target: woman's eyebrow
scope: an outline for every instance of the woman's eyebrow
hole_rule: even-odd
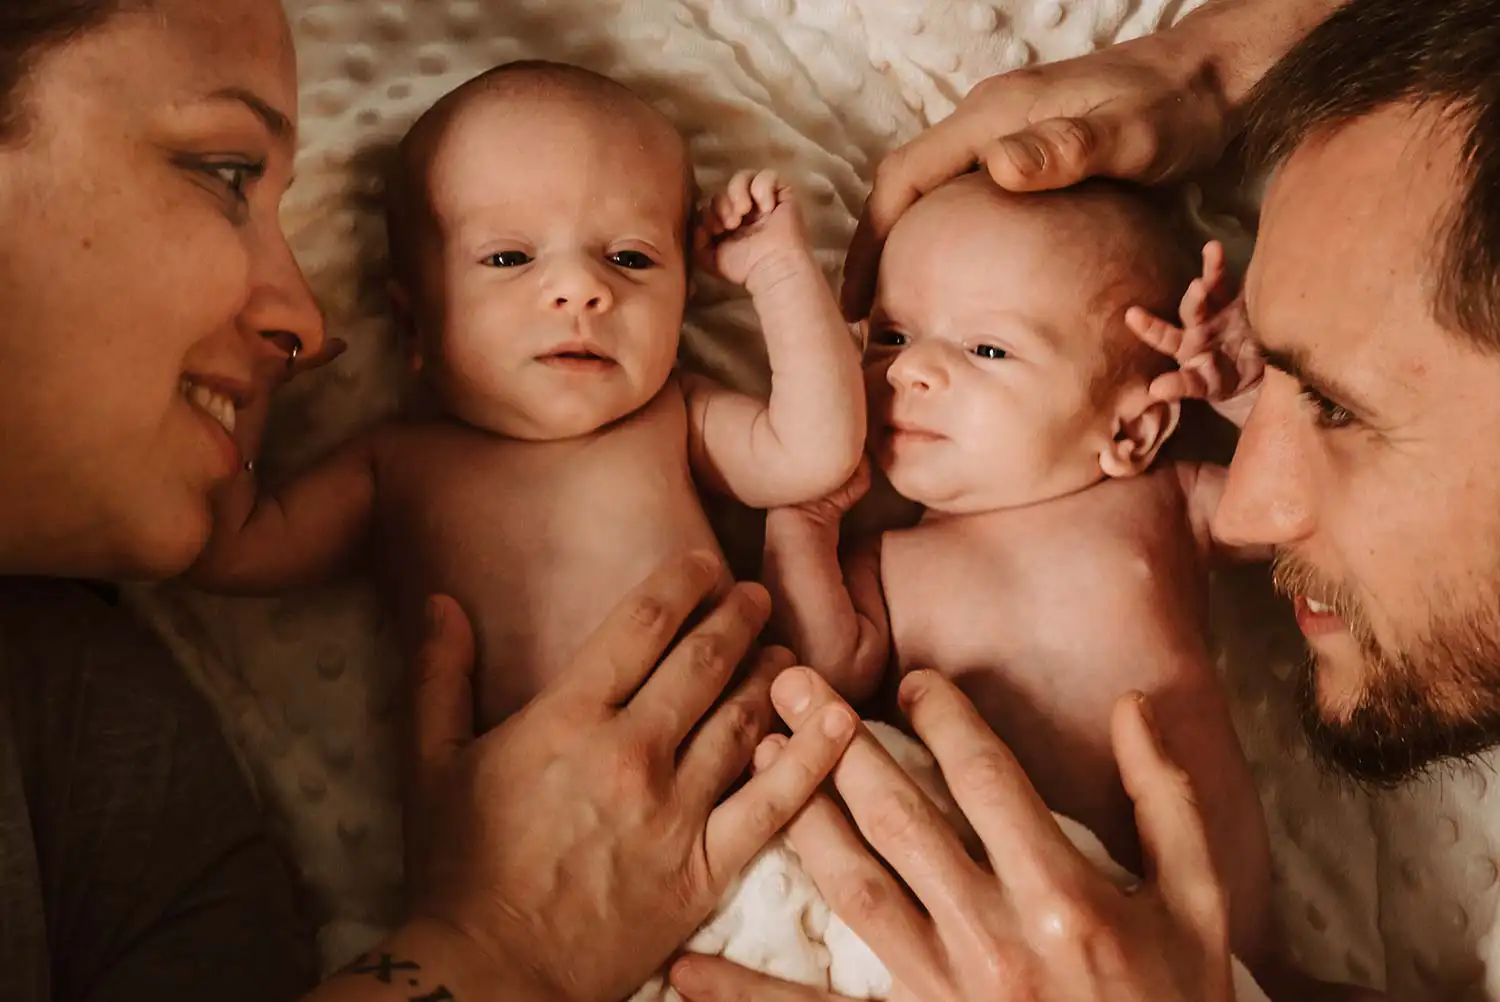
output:
[[[251,91],[238,87],[228,87],[215,91],[208,96],[210,100],[235,102],[247,108],[259,118],[275,139],[291,142],[294,138],[296,129],[288,116]]]

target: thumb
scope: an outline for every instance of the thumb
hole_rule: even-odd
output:
[[[450,596],[432,595],[427,602],[424,640],[415,660],[411,691],[415,765],[420,772],[444,764],[464,748],[474,738],[472,674],[475,652],[474,637],[467,617],[460,605]]]
[[[1023,192],[1064,188],[1095,176],[1146,180],[1157,167],[1158,139],[1148,124],[1098,115],[1045,119],[1025,129],[989,142],[979,157],[997,184],[1010,191]]]

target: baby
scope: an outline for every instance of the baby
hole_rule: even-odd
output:
[[[1258,797],[1206,650],[1208,571],[1217,549],[1208,529],[1226,474],[1218,467],[1156,461],[1179,422],[1179,402],[1152,395],[1150,385],[1171,365],[1124,323],[1132,303],[1170,316],[1199,268],[1185,233],[1146,194],[1106,181],[1045,195],[1008,195],[979,173],[935,189],[899,220],[883,252],[865,362],[871,456],[895,492],[926,510],[917,522],[840,543],[840,521],[868,483],[860,477],[821,503],[779,509],[768,515],[765,574],[786,640],[850,700],[864,700],[914,666],[938,669],[954,678],[1012,750],[1050,807],[1096,833],[1116,861],[1139,873],[1141,862],[1131,803],[1119,780],[1109,737],[1110,708],[1128,690],[1148,693],[1168,750],[1189,774],[1206,817],[1213,857],[1232,901],[1232,947],[1249,961],[1262,952],[1269,887],[1269,841]],[[1205,254],[1205,283],[1219,279],[1217,262]]]
[[[720,491],[755,509],[806,502],[835,490],[857,468],[865,432],[858,351],[813,258],[791,193],[769,173],[737,175],[695,226],[693,173],[683,141],[668,121],[622,85],[576,67],[527,61],[500,66],[458,87],[422,116],[402,142],[389,194],[393,295],[419,391],[418,416],[374,428],[274,492],[258,497],[248,474],[222,503],[218,528],[192,579],[208,589],[259,594],[315,582],[341,571],[372,542],[380,581],[409,645],[424,596],[439,591],[457,598],[472,618],[478,643],[477,717],[486,728],[517,710],[566,667],[581,642],[625,593],[665,558],[686,548],[717,548],[698,490]],[[749,290],[760,318],[775,380],[769,404],[674,369],[695,244],[703,264]]]

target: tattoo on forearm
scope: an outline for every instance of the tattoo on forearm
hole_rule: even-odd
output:
[[[423,992],[420,965],[413,961],[398,960],[389,953],[382,952],[360,955],[336,973],[337,976],[369,976],[381,983],[410,991]],[[429,992],[407,996],[407,1002],[457,1002],[455,996],[444,986],[439,984]]]

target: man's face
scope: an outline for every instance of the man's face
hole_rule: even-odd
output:
[[[1458,198],[1459,140],[1432,112],[1397,106],[1304,144],[1282,167],[1268,195],[1245,293],[1251,322],[1272,366],[1236,453],[1215,528],[1226,540],[1275,544],[1277,586],[1296,600],[1298,618],[1313,655],[1302,685],[1304,715],[1316,750],[1357,778],[1380,783],[1397,781],[1439,757],[1474,753],[1500,739],[1500,355],[1484,352],[1434,319],[1432,295],[1448,214]]]

